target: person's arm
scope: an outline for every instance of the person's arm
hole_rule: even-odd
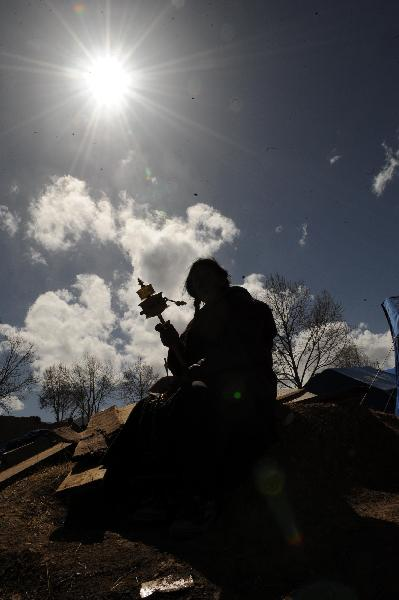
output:
[[[159,333],[163,345],[169,349],[168,352],[167,364],[173,375],[177,376],[187,373],[187,367],[184,346],[181,341],[178,333],[174,326],[168,320],[167,322],[157,324],[155,328]]]
[[[168,351],[167,361],[167,365],[169,369],[174,376],[181,376],[186,374],[187,370],[181,363],[177,358],[175,353],[170,347]]]

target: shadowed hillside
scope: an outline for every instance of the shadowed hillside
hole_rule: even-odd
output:
[[[160,576],[193,576],[194,586],[173,595],[178,598],[368,598],[372,599],[387,598],[396,586],[396,551],[399,540],[399,480],[396,469],[399,458],[399,424],[396,418],[359,408],[357,398],[339,402],[307,400],[288,403],[294,415],[292,423],[285,427],[272,455],[263,459],[251,475],[226,501],[223,513],[210,531],[184,543],[171,540],[166,529],[142,529],[131,527],[104,508],[98,494],[92,507],[99,509],[89,525],[85,520],[68,527],[64,526],[67,509],[53,493],[70,469],[70,463],[62,460],[11,484],[1,492],[0,509],[2,598],[139,598],[140,584]]]

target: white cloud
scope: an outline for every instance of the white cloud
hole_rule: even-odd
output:
[[[331,165],[335,164],[336,162],[342,158],[342,156],[337,154],[329,158],[329,161]]]
[[[65,290],[49,291],[39,296],[28,311],[23,332],[24,337],[35,344],[38,357],[36,367],[41,370],[56,362],[70,364],[76,361],[86,352],[93,354],[102,359],[117,362],[117,355],[112,339],[112,334],[116,321],[116,316],[111,307],[111,290],[99,276],[91,274],[81,274],[76,277],[76,282],[72,287],[72,291]]]
[[[265,276],[261,274],[257,273],[252,273],[244,278],[243,287],[247,289],[254,297],[260,297],[264,295],[265,289]]]
[[[15,412],[20,411],[24,409],[24,404],[17,396],[13,395],[2,399],[2,403],[7,407],[9,412]],[[0,409],[0,414],[5,413],[6,411]]]
[[[393,179],[395,172],[399,166],[399,149],[395,152],[389,147],[385,143],[382,144],[385,151],[385,162],[380,172],[374,177],[372,185],[372,190],[377,196],[381,196],[385,189],[388,183]]]
[[[378,362],[379,366],[385,370],[386,369],[394,367],[395,363],[394,356],[394,351],[392,345],[392,337],[389,330],[383,333],[374,333],[370,331],[365,323],[360,323],[358,327],[352,330],[351,334],[355,343],[361,350],[365,352],[372,362]],[[384,360],[386,360],[385,364],[383,365]]]
[[[89,233],[92,238],[97,238],[101,243],[115,239],[115,226],[111,203],[106,197],[96,200],[91,197],[86,183],[68,175],[54,179],[52,183],[46,187],[38,198],[32,201],[29,207],[30,219],[28,226],[28,235],[49,250],[67,250],[79,241],[85,232]]]
[[[155,281],[167,294],[176,290],[176,283],[187,270],[192,261],[199,257],[214,254],[223,244],[232,242],[239,233],[233,221],[223,215],[211,206],[204,204],[197,204],[187,208],[185,217],[169,216],[160,211],[151,210],[146,206],[137,204],[133,199],[125,197],[124,205],[119,212],[119,224],[118,242],[129,256],[135,271],[135,276],[151,281]]]
[[[0,205],[0,228],[8,233],[12,238],[18,230],[20,219],[16,214],[12,213],[6,205]]]
[[[277,227],[276,225],[275,232],[276,234],[280,234],[283,230],[283,225],[278,225]]]
[[[301,227],[302,234],[301,237],[298,242],[300,246],[305,246],[308,234],[308,229],[307,231],[308,225],[307,223],[303,223]]]
[[[124,192],[120,194],[118,207],[113,208],[107,198],[97,201],[91,197],[84,182],[68,176],[54,180],[30,206],[29,234],[48,250],[66,250],[79,241],[85,232],[95,239],[113,241],[130,259],[134,275],[127,276],[115,272],[112,284],[119,315],[114,312],[111,303],[111,289],[97,275],[78,275],[76,284],[69,290],[49,291],[40,295],[28,311],[23,334],[36,345],[39,359],[36,367],[40,369],[59,361],[69,364],[86,352],[118,362],[127,357],[132,358],[138,354],[157,366],[161,367],[166,351],[154,329],[157,319],[147,320],[139,314],[137,290],[139,277],[152,284],[169,298],[178,299],[182,297],[184,281],[191,263],[199,257],[214,255],[223,244],[234,242],[239,232],[233,221],[209,205],[201,203],[188,207],[184,216],[171,216],[135,201]],[[172,305],[165,314],[181,332],[192,315],[192,307],[178,308]],[[43,262],[41,254],[32,248],[31,257],[34,262]],[[117,327],[124,333],[124,342],[113,336]]]
[[[140,206],[131,199],[125,197],[124,206],[119,213],[120,227],[119,242],[130,258],[134,269],[134,276],[119,290],[119,297],[122,303],[127,309],[121,321],[121,327],[132,339],[127,348],[129,354],[142,354],[147,361],[160,365],[166,350],[161,346],[158,335],[154,333],[155,319],[147,320],[139,314],[137,290],[138,288],[137,277],[153,284],[157,291],[163,291],[168,298],[177,299],[181,297],[184,279],[192,262],[199,257],[213,255],[223,244],[233,242],[239,232],[233,221],[206,204],[197,204],[187,209],[185,218],[169,216],[159,211],[152,211],[147,207]],[[166,318],[171,319],[180,332],[192,316],[191,307],[179,308],[172,306],[166,313]]]
[[[32,263],[33,264],[40,264],[47,265],[47,261],[46,260],[40,252],[35,249],[31,247],[29,250],[29,256]]]

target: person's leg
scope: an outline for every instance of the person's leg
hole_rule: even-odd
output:
[[[204,382],[195,381],[190,385],[186,387],[184,395],[179,400],[180,404],[175,412],[175,423],[173,429],[175,433],[175,461],[181,471],[186,486],[197,490],[207,485],[206,480],[213,467],[216,429],[215,424],[215,417],[211,392]]]

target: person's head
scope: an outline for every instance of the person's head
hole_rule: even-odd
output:
[[[185,287],[189,295],[193,297],[198,305],[199,302],[208,302],[217,296],[225,289],[229,287],[229,275],[227,271],[217,263],[216,259],[210,258],[200,258],[194,262],[191,266],[185,283]]]

